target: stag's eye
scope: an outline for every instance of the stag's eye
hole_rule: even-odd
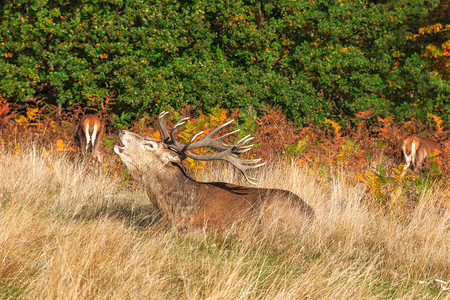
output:
[[[151,149],[155,148],[155,147],[154,143],[150,142],[145,144],[144,143],[144,148],[147,149]]]

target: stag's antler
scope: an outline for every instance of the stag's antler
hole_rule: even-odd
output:
[[[202,131],[194,135],[185,145],[177,142],[175,132],[178,127],[184,124],[190,118],[184,118],[175,123],[174,127],[169,132],[164,123],[164,116],[169,112],[163,112],[158,116],[157,123],[159,132],[164,143],[168,148],[176,152],[184,158],[187,157],[197,160],[209,161],[210,160],[224,160],[229,162],[242,172],[247,181],[253,184],[256,184],[255,179],[248,176],[245,171],[263,166],[266,163],[257,163],[262,159],[240,159],[238,155],[248,151],[254,146],[252,145],[244,145],[255,138],[248,135],[246,136],[233,145],[229,145],[224,142],[227,138],[241,130],[235,130],[217,138],[211,138],[223,128],[235,121],[233,120],[229,121],[212,130],[205,138],[197,142],[193,142],[205,131]],[[219,152],[208,155],[198,155],[190,153],[188,150],[207,147],[219,151]]]

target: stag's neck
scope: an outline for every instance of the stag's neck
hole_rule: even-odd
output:
[[[200,196],[200,184],[186,175],[180,166],[176,164],[163,166],[163,169],[149,171],[142,175],[141,179],[141,183],[145,188],[148,195],[152,202],[172,224],[184,224],[189,220],[191,216],[196,214],[204,201]]]

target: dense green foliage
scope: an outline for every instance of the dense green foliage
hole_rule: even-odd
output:
[[[58,103],[64,106],[80,101],[89,106],[97,106],[112,91],[117,99],[112,111],[123,121],[135,115],[149,114],[154,115],[166,106],[179,107],[189,104],[206,111],[217,105],[228,108],[246,108],[252,106],[259,111],[265,105],[281,107],[286,114],[298,124],[321,122],[326,118],[351,121],[357,112],[372,109],[380,116],[394,115],[399,120],[433,113],[448,121],[450,110],[447,98],[450,92],[450,84],[421,53],[425,45],[407,38],[427,22],[427,18],[440,4],[440,0],[385,1],[345,1],[269,0],[265,1],[187,0],[77,0],[3,0],[0,5],[0,95],[23,101],[28,97],[44,98],[50,103]]]

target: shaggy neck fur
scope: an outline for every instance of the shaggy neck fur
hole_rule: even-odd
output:
[[[198,183],[187,176],[178,164],[173,163],[164,165],[160,164],[151,164],[132,175],[141,182],[139,183],[145,187],[147,194],[152,202],[156,207],[169,222],[179,227],[183,227],[192,216],[197,214],[204,200],[200,198],[200,187]],[[162,167],[164,170],[160,171]]]

